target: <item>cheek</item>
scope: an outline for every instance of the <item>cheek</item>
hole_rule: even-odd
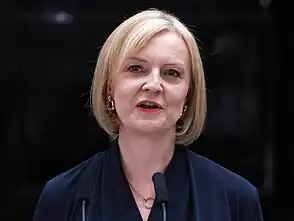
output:
[[[178,87],[174,87],[172,91],[171,89],[169,95],[171,95],[167,97],[168,99],[168,105],[170,110],[169,111],[172,116],[173,114],[173,118],[178,119],[182,114],[184,105],[185,105],[187,98],[188,91],[189,89],[188,84],[183,84]]]
[[[115,93],[117,97],[118,96],[123,97],[123,95],[127,95],[128,97],[134,94],[140,87],[140,82],[132,79],[126,79],[122,77],[121,79],[118,79],[116,83],[113,87],[114,95]]]
[[[127,99],[128,99],[127,93],[126,91],[121,89],[122,88],[116,88],[116,90],[114,92],[114,98],[115,106],[116,110],[119,115],[127,108],[125,107],[128,107],[127,103],[128,103]]]
[[[167,95],[166,98],[168,103],[172,106],[176,108],[181,108],[185,103],[187,99],[188,91],[188,87],[185,85],[183,85],[179,87],[168,88],[168,90],[166,94]]]
[[[135,92],[135,87],[130,84],[129,82],[121,81],[118,85],[117,83],[113,89],[113,96],[118,114],[123,114],[131,109],[132,105],[132,100],[136,93]]]
[[[168,101],[168,105],[170,114],[174,115],[175,118],[181,117],[180,116],[182,113],[183,107],[185,103],[185,100],[186,96],[182,96],[178,94],[178,95],[173,97],[173,98]]]

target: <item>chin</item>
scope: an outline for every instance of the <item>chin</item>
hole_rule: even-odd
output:
[[[142,132],[151,133],[155,132],[157,133],[162,131],[166,131],[169,127],[166,126],[164,122],[152,120],[141,120],[139,121],[133,122],[133,123],[132,127],[137,130]]]

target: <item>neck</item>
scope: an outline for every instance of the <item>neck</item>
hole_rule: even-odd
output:
[[[130,183],[136,186],[148,185],[153,187],[152,179],[152,175],[157,172],[164,172],[172,158],[174,152],[175,146],[175,138],[174,131],[170,131],[160,135],[155,133],[155,135],[137,132],[133,130],[131,130],[121,127],[118,140],[122,159],[122,163],[124,170],[126,176]]]

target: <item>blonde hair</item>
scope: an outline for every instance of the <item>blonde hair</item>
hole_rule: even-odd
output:
[[[187,109],[180,121],[180,126],[177,124],[176,141],[177,144],[188,145],[195,141],[200,135],[203,129],[205,120],[207,106],[206,101],[206,91],[204,74],[202,62],[198,47],[195,39],[193,35],[185,25],[176,17],[166,12],[155,9],[150,9],[137,13],[120,24],[109,36],[103,46],[99,54],[92,83],[91,98],[91,102],[94,115],[99,124],[109,135],[113,139],[118,136],[119,121],[117,115],[109,111],[108,93],[119,67],[129,53],[134,53],[144,47],[154,35],[164,30],[176,31],[185,41],[190,53],[191,63],[191,78],[190,87],[186,104],[188,108]]]

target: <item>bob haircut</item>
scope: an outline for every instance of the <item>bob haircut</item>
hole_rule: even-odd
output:
[[[134,15],[123,22],[113,31],[107,39],[102,47],[98,57],[92,83],[91,94],[91,104],[94,116],[100,125],[107,133],[111,139],[115,139],[118,135],[119,127],[119,121],[118,117],[114,111],[109,111],[109,103],[110,90],[115,80],[116,73],[129,54],[136,53],[146,45],[153,36],[165,30],[174,31],[182,37],[186,44],[190,53],[191,65],[191,74],[190,87],[188,92],[186,105],[187,109],[177,124],[175,136],[176,136],[176,144],[184,145],[188,145],[196,141],[202,132],[204,125],[207,107],[205,80],[203,66],[197,43],[193,35],[185,25],[176,17],[166,12],[156,9],[148,9]]]

